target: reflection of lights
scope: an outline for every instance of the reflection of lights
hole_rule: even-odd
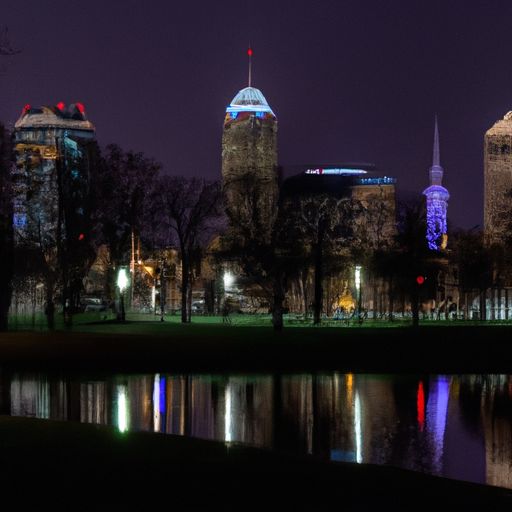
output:
[[[224,274],[223,278],[224,286],[225,289],[231,288],[233,286],[235,279],[234,275],[231,272],[227,271]]]
[[[418,386],[417,395],[417,418],[419,429],[421,432],[424,430],[425,416],[425,401],[424,390],[422,381],[420,381]]]
[[[358,291],[360,290],[361,284],[361,266],[357,265],[355,268],[355,286]]]
[[[232,441],[232,430],[231,432],[232,427],[231,404],[231,387],[229,382],[226,387],[225,396],[225,441],[229,442]]]
[[[446,419],[449,397],[450,379],[444,376],[438,376],[431,384],[429,391],[429,397],[427,405],[427,428],[431,431],[433,439],[435,456],[434,462],[434,466],[439,473],[441,470],[442,458],[444,446],[444,436],[446,423]]]
[[[359,394],[356,389],[355,398],[355,409],[354,426],[355,430],[356,452],[356,462],[361,464],[362,460],[362,446],[361,423],[361,407],[360,403]]]
[[[119,385],[117,388],[117,392],[118,396],[117,398],[118,428],[120,432],[126,432],[128,429],[128,419],[127,396],[127,389],[125,385]]]
[[[156,373],[154,378],[153,399],[153,409],[154,427],[154,431],[156,432],[160,431],[160,375]]]

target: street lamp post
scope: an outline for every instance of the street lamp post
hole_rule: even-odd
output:
[[[126,321],[125,310],[124,296],[124,292],[128,285],[129,280],[128,279],[127,273],[125,268],[120,268],[118,273],[117,282],[118,287],[120,292],[121,316],[120,320],[124,322]]]
[[[356,265],[355,270],[355,283],[357,294],[357,307],[358,321],[360,322],[362,321],[361,312],[362,306],[361,283],[361,267],[360,265]]]

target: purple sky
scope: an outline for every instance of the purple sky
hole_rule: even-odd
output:
[[[375,163],[380,172],[398,177],[400,191],[422,190],[427,184],[431,155],[434,113],[440,117],[441,162],[445,169],[445,183],[452,196],[448,213],[452,224],[467,227],[482,223],[483,183],[482,143],[485,130],[512,108],[512,67],[509,60],[512,47],[512,2],[504,0],[482,1],[420,1],[302,0],[186,2],[127,0],[50,1],[32,0],[2,0],[0,22],[9,27],[13,44],[23,51],[4,65],[0,78],[0,119],[12,126],[25,103],[35,105],[82,101],[96,126],[99,143],[117,142],[124,148],[142,151],[162,162],[167,173],[219,177],[222,124],[226,105],[247,82],[246,49],[250,40],[254,50],[253,85],[261,89],[279,119],[279,160],[284,165],[319,162],[362,161]]]

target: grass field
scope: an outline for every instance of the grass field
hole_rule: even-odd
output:
[[[73,325],[72,330],[83,332],[121,332],[163,334],[173,331],[181,324],[181,317],[177,315],[166,315],[161,323],[159,315],[132,313],[127,314],[127,324],[114,323],[115,317],[111,314],[96,312],[77,314],[73,316]],[[192,325],[215,328],[219,326],[224,327],[265,327],[272,328],[271,315],[262,315],[234,314],[229,316],[229,323],[220,316],[193,315],[192,320]],[[340,329],[354,327],[363,329],[374,328],[396,328],[409,327],[412,323],[410,318],[402,318],[398,316],[392,321],[367,319],[360,323],[356,320],[344,320],[324,319],[320,325],[314,328],[333,328]],[[19,315],[10,317],[9,329],[13,331],[47,331],[46,317],[42,314],[37,314],[33,317]],[[512,320],[506,321],[487,321],[483,322],[474,320],[469,321],[455,320],[421,320],[420,326],[430,327],[437,326],[443,327],[464,326],[512,326]],[[296,328],[313,327],[313,322],[311,318],[304,320],[302,316],[289,314],[284,317],[285,328]],[[64,324],[62,314],[56,314],[56,330],[69,330]]]

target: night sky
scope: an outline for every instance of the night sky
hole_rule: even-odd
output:
[[[426,187],[431,160],[434,114],[440,118],[441,162],[445,170],[445,185],[452,195],[448,213],[452,225],[468,228],[482,223],[483,195],[483,137],[486,130],[512,107],[512,2],[508,1],[325,1],[281,0],[197,2],[114,0],[63,1],[59,0],[1,0],[0,24],[9,27],[12,43],[23,52],[3,63],[0,78],[0,119],[11,127],[25,104],[38,105],[83,101],[102,145],[115,142],[127,149],[142,151],[160,161],[167,173],[220,178],[222,124],[226,105],[247,82],[247,47],[250,41],[254,50],[253,85],[261,89],[279,119],[279,160],[282,165],[351,161],[374,162],[381,173],[398,177],[398,191],[421,191]]]

